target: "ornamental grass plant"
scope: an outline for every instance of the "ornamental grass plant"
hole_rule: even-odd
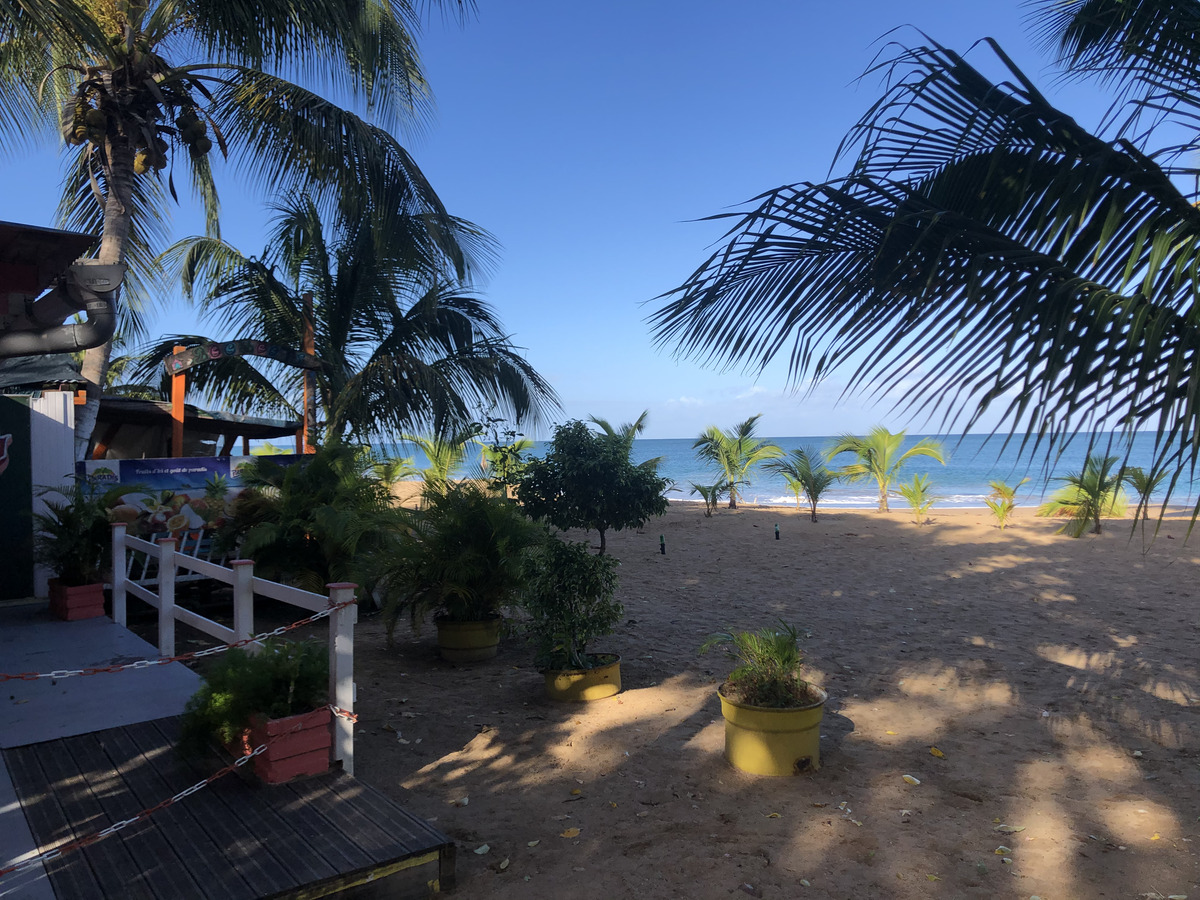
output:
[[[700,652],[705,653],[717,647],[724,647],[739,663],[721,687],[721,693],[729,700],[743,705],[773,708],[793,708],[807,706],[821,699],[801,675],[804,657],[798,644],[799,634],[794,626],[781,622],[778,628],[765,627],[755,631],[736,631],[712,634],[701,647]]]

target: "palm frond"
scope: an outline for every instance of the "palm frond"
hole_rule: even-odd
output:
[[[948,49],[935,44],[902,52],[892,65],[893,85],[850,135],[846,149],[859,148],[851,176],[824,184],[804,183],[767,192],[737,219],[720,248],[650,317],[658,342],[709,364],[760,369],[780,354],[788,358],[790,379],[820,379],[855,360],[849,388],[901,393],[896,405],[914,411],[943,410],[945,428],[972,427],[994,403],[1010,428],[1053,438],[1098,424],[1158,428],[1174,441],[1200,448],[1200,422],[1193,399],[1200,338],[1193,299],[1200,282],[1200,214],[1167,173],[1127,141],[1104,142],[1050,105],[1007,59],[1010,81],[996,85]]]

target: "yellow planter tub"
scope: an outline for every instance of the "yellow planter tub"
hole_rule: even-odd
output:
[[[437,633],[437,643],[441,657],[448,662],[460,664],[481,661],[495,657],[498,652],[502,619],[498,615],[490,619],[477,621],[456,621],[443,618],[436,619]]]
[[[568,701],[592,701],[614,696],[621,691],[620,667],[620,657],[609,654],[605,654],[601,657],[610,661],[588,669],[572,670],[547,670],[543,672],[546,692],[550,699]]]
[[[820,726],[827,694],[814,686],[809,686],[821,699],[805,707],[781,709],[746,705],[729,700],[719,688],[718,693],[725,722],[725,757],[735,768],[753,775],[788,776],[814,771],[820,768]]]

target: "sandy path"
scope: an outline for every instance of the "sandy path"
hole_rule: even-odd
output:
[[[1193,707],[1200,704],[1195,540],[1184,545],[1185,520],[1172,520],[1146,553],[1125,522],[1113,522],[1104,535],[1071,541],[1026,510],[1002,533],[985,510],[937,512],[933,525],[917,528],[907,513],[828,512],[815,524],[791,510],[745,509],[705,519],[697,507],[677,505],[643,532],[610,535],[610,550],[618,559],[627,622],[594,649],[620,652],[625,691],[617,698],[576,707],[546,701],[527,646],[509,638],[495,661],[460,669],[438,661],[431,633],[398,632],[397,647],[385,649],[377,616],[363,615],[357,634],[358,774],[448,831],[459,842],[459,896],[498,898],[793,898],[1138,898],[1152,892],[1200,897],[1200,730]],[[773,780],[739,774],[722,759],[723,727],[714,689],[729,667],[720,656],[697,657],[697,646],[713,630],[770,624],[780,617],[806,630],[810,675],[831,693],[822,738],[823,769],[816,775]],[[998,823],[1025,829],[1009,836],[993,830]]]

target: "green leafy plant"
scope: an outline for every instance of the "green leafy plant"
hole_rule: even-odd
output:
[[[1015,486],[1011,486],[1000,480],[988,482],[993,492],[983,501],[992,512],[1001,531],[1007,526],[1016,506],[1015,499],[1016,491],[1031,479],[1024,477]]]
[[[214,736],[223,743],[232,743],[249,727],[252,717],[258,714],[270,719],[310,712],[328,703],[329,675],[327,647],[315,642],[292,642],[271,639],[267,641],[259,652],[254,653],[235,647],[220,655],[204,672],[205,683],[187,703],[182,722],[182,742],[185,749],[199,750]]]
[[[34,514],[34,559],[54,571],[62,584],[69,587],[103,582],[104,563],[111,547],[111,529],[108,511],[118,503],[120,495],[137,491],[139,486],[121,485],[105,485],[91,478],[80,476],[67,485],[55,488],[41,488],[38,492],[47,510]]]
[[[399,617],[407,612],[415,630],[432,613],[456,621],[481,621],[499,615],[505,607],[516,602],[528,579],[524,553],[544,539],[544,528],[529,520],[513,501],[495,495],[476,482],[462,482],[425,490],[421,509],[408,512],[409,525],[384,552],[375,557],[378,592],[382,600],[383,616],[389,644]]]
[[[1055,493],[1048,502],[1038,507],[1036,514],[1041,517],[1065,517],[1068,521],[1057,531],[1075,538],[1082,537],[1090,525],[1092,534],[1102,534],[1102,517],[1123,517],[1127,503],[1118,472],[1113,471],[1120,460],[1115,456],[1098,457],[1088,454],[1082,471],[1054,479],[1066,485]]]
[[[615,599],[617,561],[607,556],[592,555],[585,544],[549,537],[528,556],[528,582],[522,594],[522,604],[530,617],[527,630],[536,647],[535,662],[539,668],[553,670],[586,669],[596,664],[597,657],[586,652],[588,644],[594,639],[611,633],[623,614],[623,605]]]
[[[369,555],[388,546],[404,523],[403,513],[392,506],[389,487],[366,473],[371,460],[361,449],[334,441],[283,465],[268,457],[257,458],[242,470],[241,476],[246,488],[232,505],[231,518],[215,534],[218,549],[255,560],[256,573],[321,594],[330,582],[354,582],[369,588],[371,580],[364,564]]]
[[[480,436],[475,439],[481,449],[481,465],[492,489],[505,496],[520,480],[526,468],[525,454],[533,447],[533,441],[525,438],[515,428],[499,429],[504,420],[485,415],[484,420],[489,430],[486,437]]]
[[[931,493],[932,484],[928,474],[915,475],[911,483],[898,485],[898,491],[909,505],[918,525],[928,524],[928,513],[938,498]]]
[[[878,508],[882,513],[889,510],[888,499],[891,485],[898,477],[904,463],[917,456],[931,457],[944,465],[944,458],[941,443],[927,438],[920,440],[908,448],[903,449],[906,432],[893,433],[880,425],[871,429],[866,436],[843,435],[829,452],[831,458],[843,453],[852,453],[857,460],[842,467],[838,472],[839,477],[852,482],[871,479],[876,482],[878,489]]]
[[[800,509],[802,495],[806,498],[810,506],[811,521],[817,521],[817,506],[820,498],[840,477],[827,468],[820,453],[814,448],[808,446],[793,450],[785,458],[769,460],[764,464],[764,468],[783,477],[796,499],[798,509]]]
[[[783,451],[775,444],[757,439],[753,431],[761,414],[757,414],[736,425],[733,429],[723,431],[715,425],[706,428],[692,445],[699,458],[716,466],[719,476],[718,481],[726,486],[729,499],[728,508],[736,510],[740,485],[748,483],[748,474],[758,463],[781,456]]]
[[[800,675],[804,657],[798,643],[799,636],[796,628],[781,621],[778,628],[765,627],[756,631],[735,631],[713,634],[700,647],[701,654],[719,646],[725,647],[740,663],[731,673],[721,690],[728,699],[745,705],[775,708],[788,708],[806,706],[818,699],[808,683]]]
[[[652,517],[664,514],[669,504],[663,495],[667,482],[650,467],[635,465],[629,458],[630,443],[596,433],[578,419],[556,426],[548,451],[544,457],[531,459],[515,491],[528,516],[545,520],[559,529],[579,528],[594,529],[599,533],[601,555],[606,551],[606,531],[641,526]]]

